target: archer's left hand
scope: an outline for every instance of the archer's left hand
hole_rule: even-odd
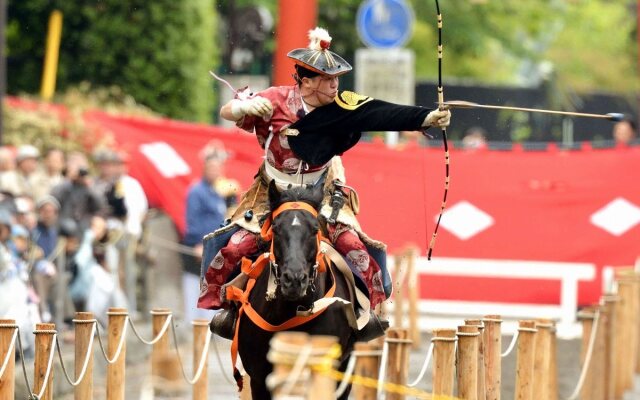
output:
[[[450,123],[451,113],[449,110],[434,110],[428,114],[423,123],[421,127],[436,127],[443,128],[449,126]]]

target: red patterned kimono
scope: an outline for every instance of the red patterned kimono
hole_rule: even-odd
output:
[[[270,119],[247,116],[238,122],[238,126],[250,132],[255,132],[259,143],[265,150],[266,163],[283,173],[294,174],[299,171],[303,174],[322,170],[325,166],[311,166],[301,161],[291,150],[288,143],[288,137],[285,133],[287,127],[299,119],[299,115],[305,114],[299,88],[295,86],[270,87],[257,94],[271,101],[274,110]],[[257,254],[259,235],[243,228],[232,235],[229,241],[213,259],[205,274],[206,286],[202,293],[198,302],[198,307],[203,308],[217,309],[225,306],[221,297],[221,289],[229,276],[237,267],[242,257]],[[368,288],[372,308],[385,300],[380,267],[368,253],[364,244],[357,233],[353,228],[338,222],[328,227],[330,239],[338,252],[345,256],[360,273]],[[270,127],[274,135],[269,139]]]

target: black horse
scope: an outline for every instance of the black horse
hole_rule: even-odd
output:
[[[317,217],[307,210],[293,208],[278,214],[272,221],[274,263],[259,276],[249,297],[252,307],[268,322],[273,325],[279,325],[295,316],[297,310],[301,308],[308,309],[315,300],[323,297],[326,291],[333,284],[330,272],[315,274],[314,269],[318,247],[316,235],[320,227]],[[244,367],[250,378],[252,397],[259,400],[272,399],[265,383],[266,378],[272,371],[272,366],[267,360],[269,343],[274,334],[260,328],[244,315],[239,321],[238,350]],[[343,306],[334,303],[319,316],[291,330],[306,332],[310,334],[337,336],[342,349],[341,369],[346,368],[346,362],[356,339],[354,330],[349,325]],[[323,197],[322,187],[302,187],[290,188],[280,193],[272,181],[269,187],[270,209],[274,211],[283,204],[289,202],[307,203],[318,211]],[[346,279],[339,273],[335,273],[336,285],[335,296],[349,300],[349,290]],[[270,267],[276,276],[277,287],[273,299],[266,300]],[[348,399],[349,390],[347,390],[339,399]]]

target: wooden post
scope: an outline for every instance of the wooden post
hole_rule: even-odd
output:
[[[609,294],[602,297],[602,301],[607,312],[607,318],[603,333],[605,344],[604,379],[605,393],[605,400],[611,400],[615,399],[615,384],[616,380],[615,376],[617,360],[617,344],[615,339],[618,296]]]
[[[458,397],[467,400],[478,400],[478,358],[479,338],[480,334],[477,326],[471,325],[458,326],[457,338],[458,336],[457,357],[457,369]]]
[[[517,351],[516,371],[515,400],[533,400],[533,369],[534,369],[536,337],[535,321],[529,320],[519,320]]]
[[[125,394],[126,340],[123,336],[126,331],[125,326],[128,314],[126,309],[122,308],[109,308],[107,313],[108,317],[108,348],[107,352],[109,359],[115,362],[107,364],[107,381],[106,394],[108,400],[125,400]],[[116,352],[122,339],[122,345],[117,360],[113,360],[116,356]]]
[[[637,289],[638,295],[636,298],[637,306],[636,311],[636,323],[635,327],[637,336],[636,349],[635,372],[636,374],[640,374],[640,312],[640,286],[639,285]],[[634,271],[634,275],[636,282],[640,285],[640,271],[637,270],[640,266],[640,257],[636,262],[636,267]],[[640,8],[640,2],[639,5]]]
[[[558,381],[558,371],[557,350],[558,344],[556,335],[557,331],[555,322],[552,322],[552,327],[550,331],[551,343],[550,358],[549,377],[549,381],[548,400],[559,400]]]
[[[271,341],[271,347],[268,355],[268,359],[273,365],[273,372],[268,377],[267,382],[278,382],[278,384],[270,388],[274,400],[281,400],[294,398],[298,396],[302,398],[308,393],[308,386],[305,385],[306,382],[298,382],[286,393],[283,392],[283,383],[290,374],[293,367],[293,362],[286,362],[286,356],[283,355],[285,349],[292,347],[299,347],[307,345],[309,341],[309,334],[302,332],[291,332],[279,332],[275,334]]]
[[[411,341],[408,337],[408,333],[407,329],[395,328],[389,328],[387,332],[385,341],[388,343],[388,362],[386,368],[386,382],[402,385],[406,385],[408,377],[409,348]],[[401,400],[405,398],[404,395],[396,393],[387,393],[386,400]]]
[[[468,325],[477,327],[479,332],[478,347],[478,371],[477,388],[478,386],[477,396],[478,400],[485,400],[486,396],[485,391],[485,378],[484,355],[484,325],[480,319],[465,319],[465,324]]]
[[[631,281],[632,290],[631,299],[631,307],[632,309],[630,313],[631,318],[630,323],[630,345],[629,349],[630,355],[630,367],[632,371],[630,373],[630,384],[629,389],[633,388],[635,380],[635,374],[639,368],[638,361],[640,350],[639,346],[640,334],[640,278],[633,270],[629,278]]]
[[[37,395],[46,384],[46,388],[40,400],[53,400],[53,395],[52,385],[53,377],[53,367],[45,383],[45,379],[50,356],[56,355],[51,351],[55,345],[53,338],[55,331],[55,324],[47,323],[38,323],[34,332],[35,336],[35,354],[34,377],[34,383],[33,392]]]
[[[413,341],[412,346],[415,350],[421,346],[421,334],[418,321],[418,307],[420,287],[420,279],[416,269],[415,264],[419,251],[415,246],[410,246],[406,254],[408,258],[407,262],[408,292],[409,314],[409,319],[410,339]]]
[[[163,334],[157,342],[153,344],[151,357],[152,363],[151,373],[154,387],[154,393],[164,393],[175,392],[179,390],[182,382],[182,377],[180,371],[179,362],[175,354],[169,352],[169,328]],[[151,311],[152,319],[152,330],[153,338],[156,338],[160,333],[168,318],[171,318],[171,310],[164,308],[155,308]]]
[[[589,346],[591,336],[595,327],[594,325],[595,311],[593,307],[586,307],[578,313],[578,319],[582,321],[582,347],[580,359],[581,361],[581,367],[584,368],[585,359]],[[592,354],[591,362],[588,367],[583,385],[581,391],[580,400],[589,400],[594,399],[594,359]]]
[[[453,396],[454,385],[455,353],[456,330],[452,329],[434,329],[432,341],[434,342],[433,359],[433,396],[437,398],[437,396]]]
[[[502,320],[500,315],[486,315],[482,320],[485,327],[483,335],[484,355],[485,380],[486,400],[500,400],[501,392],[501,359],[502,347],[501,324]]]
[[[626,390],[632,388],[634,370],[632,366],[631,358],[635,359],[635,354],[631,355],[630,343],[632,339],[632,329],[630,325],[634,317],[631,315],[633,311],[633,283],[629,280],[625,278],[619,278],[617,282],[620,301],[619,305],[620,309],[616,316],[617,322],[617,342],[619,343],[618,360],[618,365],[616,369],[616,374],[617,384],[616,395],[621,398]]]
[[[336,383],[335,379],[322,371],[312,370],[311,376],[312,376],[309,393],[307,399],[310,400],[329,400],[335,398]],[[311,337],[310,343],[314,351],[314,357],[325,358],[326,365],[321,365],[320,368],[326,367],[335,368],[336,357],[341,354],[331,354],[338,343],[338,338],[334,336],[328,336],[316,335]]]
[[[196,372],[201,362],[202,351],[205,345],[206,339],[208,332],[208,320],[201,319],[192,320],[193,328],[193,371]],[[204,365],[199,379],[194,383],[192,396],[193,400],[207,400],[208,382],[208,352],[204,356],[205,358]]]
[[[533,394],[533,399],[549,399],[549,389],[551,350],[551,329],[553,326],[550,320],[544,319],[537,319],[535,326],[538,332],[535,336],[536,341],[535,348],[536,348],[534,360],[533,385],[532,384]]]
[[[74,388],[74,400],[91,400],[93,396],[93,349],[88,346],[94,333],[94,325],[96,321],[92,313],[88,312],[77,312],[73,321],[75,325],[75,380],[79,378],[88,353],[89,354],[85,374],[81,382]]]
[[[605,329],[609,316],[604,305],[599,305],[594,308],[599,311],[599,316],[597,325],[597,329],[592,358],[593,372],[593,395],[594,399],[601,400],[605,399],[606,389],[605,368],[606,370],[605,359],[606,342],[605,337]]]
[[[7,364],[3,373],[0,377],[0,400],[14,400],[15,392],[15,351],[17,344],[17,338],[12,347],[12,340],[18,328],[15,320],[9,319],[0,319],[0,325],[5,325],[0,328],[0,369],[1,369],[5,360],[7,360]]]
[[[378,379],[382,347],[372,342],[367,343],[359,342],[355,343],[354,353],[358,354],[354,371],[354,375],[374,379]],[[354,385],[352,390],[355,400],[377,400],[377,392],[376,388],[371,388],[360,385]]]
[[[407,273],[402,270],[407,268],[406,252],[400,252],[395,258],[394,271],[397,278],[394,294],[393,302],[394,322],[394,326],[398,328],[402,328],[406,325],[405,318],[405,299],[407,296]]]

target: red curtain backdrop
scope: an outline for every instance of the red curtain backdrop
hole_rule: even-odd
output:
[[[629,148],[531,151],[452,150],[451,155],[451,185],[447,207],[434,252],[435,257],[576,262],[594,263],[598,268],[596,281],[580,285],[580,303],[594,302],[601,291],[600,273],[601,267],[632,265],[640,252],[640,147]],[[187,187],[200,176],[201,168],[198,152],[212,139],[222,140],[231,156],[226,165],[227,176],[238,180],[244,189],[249,185],[261,162],[263,152],[252,135],[238,130],[165,120],[148,120],[110,116],[98,111],[85,114],[86,121],[114,135],[119,146],[130,154],[130,174],[140,180],[152,205],[163,209],[172,217],[180,231],[184,231],[184,208]],[[369,235],[387,243],[391,252],[409,243],[416,243],[425,253],[441,202],[444,184],[444,153],[441,149],[410,146],[400,150],[386,148],[382,143],[361,143],[343,157],[347,172],[347,183],[357,189],[361,202],[360,223]],[[541,303],[558,303],[558,282],[542,281],[490,280],[435,277],[426,282],[430,298],[453,298],[461,300],[510,301]],[[149,157],[155,150],[164,169],[164,176]]]

